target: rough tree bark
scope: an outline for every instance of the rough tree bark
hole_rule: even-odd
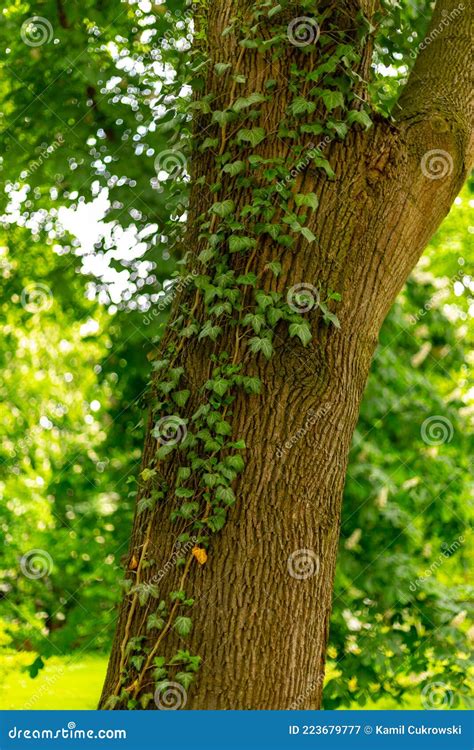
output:
[[[320,707],[340,522],[341,502],[350,444],[381,323],[432,234],[445,217],[466,176],[472,156],[470,109],[469,50],[474,9],[466,3],[464,10],[419,56],[391,122],[377,117],[372,128],[364,132],[352,130],[343,142],[332,142],[326,152],[337,176],[332,182],[309,164],[298,176],[300,192],[316,192],[320,202],[310,225],[318,240],[278,253],[284,271],[267,286],[280,291],[300,282],[319,283],[343,294],[337,310],[342,329],[326,328],[316,314],[312,315],[313,341],[305,350],[298,341],[277,335],[276,353],[269,362],[259,358],[254,366],[264,385],[262,396],[238,396],[232,415],[235,434],[246,439],[246,471],[236,484],[237,501],[222,532],[214,540],[206,565],[192,565],[188,578],[194,599],[194,629],[184,645],[176,634],[170,635],[171,646],[188,648],[204,658],[197,683],[188,694],[186,709],[316,709]],[[283,58],[266,64],[249,49],[242,54],[235,38],[221,35],[240,0],[211,0],[208,18],[208,48],[213,61],[232,61],[248,78],[248,91],[260,91],[266,78],[278,79],[280,86],[261,113],[268,134],[275,131],[288,103],[288,67],[299,51],[291,44]],[[157,562],[149,571],[139,567],[136,575],[145,581],[172,556],[175,532],[169,518],[169,502],[155,509],[150,532],[145,543],[145,519],[136,517],[128,560],[141,560],[144,552]],[[100,707],[117,687],[124,638],[145,634],[143,609],[130,610],[130,598],[124,597]],[[209,355],[216,347],[202,343],[184,347],[179,356],[194,394],[209,376]],[[300,580],[289,574],[288,558],[299,549],[315,561],[314,574]],[[190,247],[198,247],[192,218],[209,204],[209,197],[197,186],[192,191],[188,238]],[[445,176],[436,180],[427,175],[427,152],[441,150]],[[271,134],[256,150],[264,156],[287,154],[287,145]],[[359,3],[354,0],[338,4],[339,24],[351,29]],[[438,0],[431,27],[435,28],[459,3],[454,0]],[[273,256],[271,239],[253,259],[251,270],[258,274]],[[212,163],[204,156],[195,157],[192,176],[206,175],[213,182]],[[151,462],[157,443],[149,432],[145,444],[144,467]],[[223,101],[233,102],[232,80],[222,92]],[[371,52],[369,41],[361,62],[367,73]],[[180,576],[170,571],[167,587],[170,591]],[[249,197],[242,193],[231,197],[242,206]],[[363,3],[366,14],[375,9],[375,2]],[[210,77],[208,89],[223,83]],[[173,474],[172,459],[164,471]]]

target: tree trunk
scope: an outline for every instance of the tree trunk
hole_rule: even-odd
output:
[[[320,203],[307,222],[317,241],[300,240],[293,248],[277,248],[268,236],[250,258],[232,257],[236,272],[254,271],[263,289],[285,292],[298,284],[307,284],[315,298],[321,289],[338,291],[343,299],[333,307],[341,327],[327,326],[315,306],[308,314],[313,336],[306,349],[297,338],[289,338],[283,323],[276,328],[273,357],[252,356],[234,328],[227,326],[217,342],[191,340],[179,348],[174,367],[183,367],[190,400],[178,414],[188,418],[202,401],[202,389],[214,367],[210,356],[228,350],[233,362],[246,362],[246,372],[260,377],[263,384],[261,395],[237,394],[229,415],[234,439],[246,439],[245,471],[233,484],[237,500],[222,531],[212,541],[204,565],[187,552],[185,593],[194,599],[192,633],[184,640],[171,627],[155,652],[158,635],[146,630],[147,616],[156,610],[156,600],[150,599],[141,607],[136,596],[124,596],[100,707],[107,707],[109,696],[123,694],[122,687],[134,699],[153,691],[152,658],[185,649],[203,658],[196,684],[179,694],[176,707],[191,709],[316,709],[320,707],[343,492],[349,448],[381,323],[427,242],[447,212],[464,180],[468,164],[466,124],[435,103],[417,110],[410,97],[409,82],[406,97],[410,104],[393,123],[375,117],[374,126],[365,132],[351,130],[343,143],[333,140],[324,151],[336,174],[332,181],[313,166],[314,144],[308,143],[293,159],[305,165],[297,170],[295,193],[316,193]],[[292,163],[291,146],[275,134],[291,99],[286,83],[293,61],[310,66],[315,62],[291,44],[282,57],[269,63],[251,49],[242,53],[235,35],[221,36],[233,13],[233,2],[210,4],[207,33],[208,53],[214,62],[238,60],[235,71],[247,76],[246,94],[263,90],[267,78],[281,82],[270,101],[262,105],[260,118],[269,136],[251,152],[266,158],[281,156]],[[172,496],[135,518],[127,574],[135,583],[157,580],[165,593],[180,589],[183,571],[166,563],[176,558],[176,523],[171,522]],[[252,201],[252,192],[236,188],[230,175],[217,196],[193,182],[187,243],[196,255],[203,248],[196,219],[215,201],[231,197],[240,208]],[[144,660],[123,687],[119,676],[131,659],[126,646],[135,637],[145,636]],[[427,152],[437,149],[449,155],[449,171],[442,179],[432,179],[421,166]],[[219,90],[222,110],[237,97],[232,78],[217,78],[210,73],[206,91]],[[218,181],[213,160],[200,153],[193,158],[192,178],[204,175],[206,187]],[[202,295],[186,289],[178,302],[188,301],[197,320],[205,320]],[[150,420],[142,467],[155,466],[156,442]],[[160,464],[164,478],[172,487],[179,462],[175,454]],[[357,2],[347,2],[339,27],[346,23],[349,35]],[[277,256],[283,270],[276,279],[265,266]],[[366,69],[371,52],[370,40],[362,50],[361,67]],[[228,146],[226,129],[221,134],[221,152]],[[165,336],[162,352],[173,338],[172,329]],[[128,707],[121,698],[113,706]]]

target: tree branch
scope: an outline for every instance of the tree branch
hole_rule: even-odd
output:
[[[465,168],[469,168],[473,157],[472,124],[473,120],[472,99],[472,36],[474,24],[474,5],[472,0],[438,0],[433,15],[428,33],[418,46],[418,55],[414,67],[394,112],[396,120],[400,122],[409,121],[428,124],[433,132],[451,132],[458,157],[462,158]]]

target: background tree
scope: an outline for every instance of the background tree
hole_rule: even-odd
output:
[[[185,75],[197,92],[203,70],[217,74],[216,84],[226,105],[233,87],[235,98],[240,98],[235,108],[223,106],[212,116],[217,125],[209,127],[210,114],[198,103],[193,104],[193,110],[201,106],[199,125],[205,129],[200,141],[204,156],[196,158],[196,169],[207,174],[211,183],[212,169],[223,166],[225,178],[234,182],[214,190],[232,191],[233,200],[237,195],[244,204],[247,190],[259,212],[269,194],[277,209],[276,217],[285,216],[279,229],[264,227],[271,239],[266,242],[261,237],[258,214],[244,217],[245,239],[258,241],[258,253],[262,248],[269,256],[266,261],[272,264],[256,282],[251,276],[238,284],[217,283],[216,297],[232,303],[232,312],[213,309],[210,316],[225,329],[221,336],[218,331],[215,351],[226,349],[226,328],[232,327],[232,317],[235,317],[235,304],[241,304],[229,287],[249,288],[245,298],[245,313],[254,317],[246,320],[247,329],[254,329],[252,348],[269,353],[270,329],[280,319],[279,328],[274,331],[273,343],[277,353],[268,366],[246,355],[245,367],[255,377],[254,367],[259,369],[264,388],[270,377],[272,380],[281,376],[278,367],[284,366],[301,394],[314,390],[313,397],[318,397],[313,387],[315,366],[302,350],[286,341],[284,352],[281,348],[290,331],[307,344],[307,329],[303,325],[304,320],[310,320],[323,346],[313,357],[319,372],[324,375],[323,351],[334,357],[340,344],[330,342],[340,334],[333,327],[340,320],[343,324],[342,334],[347,326],[344,324],[344,310],[351,301],[352,288],[348,294],[344,270],[337,267],[327,274],[315,267],[329,257],[332,241],[329,221],[326,238],[319,239],[319,223],[324,213],[324,190],[334,197],[333,211],[342,214],[341,204],[348,211],[348,217],[361,208],[361,197],[367,194],[367,204],[374,210],[373,198],[383,198],[376,178],[381,166],[366,172],[361,161],[360,172],[352,174],[353,180],[348,191],[358,203],[354,206],[338,191],[349,178],[344,171],[353,163],[348,155],[354,147],[368,157],[369,144],[365,142],[375,136],[374,128],[366,135],[353,133],[342,145],[333,140],[335,133],[343,138],[347,125],[361,122],[365,128],[370,122],[358,103],[366,88],[357,76],[370,53],[371,39],[362,39],[361,59],[351,57],[358,54],[359,45],[338,18],[336,29],[329,28],[334,19],[317,16],[322,32],[315,43],[300,46],[293,43],[308,40],[307,37],[288,39],[288,21],[299,15],[292,9],[281,15],[276,6],[267,22],[267,14],[271,7],[264,8],[259,27],[249,30],[249,37],[243,48],[242,65],[252,65],[263,56],[270,58],[272,67],[264,75],[273,70],[267,90],[280,108],[291,103],[286,125],[282,117],[284,132],[278,135],[287,145],[286,163],[269,163],[259,167],[258,157],[269,147],[269,159],[283,146],[273,133],[271,142],[266,113],[272,103],[251,96],[252,79],[243,81],[245,70],[241,74],[226,67],[220,50],[218,57],[200,68],[182,61],[190,58],[179,51],[188,46],[182,37],[189,33],[190,15],[179,4],[158,5],[155,13],[132,6],[117,18],[102,4],[96,9],[95,3],[86,4],[84,16],[68,19],[62,14],[60,19],[55,2],[45,6],[45,17],[52,20],[54,37],[38,47],[26,45],[17,32],[24,18],[15,7],[8,9],[7,30],[9,60],[3,66],[3,72],[9,74],[8,82],[2,76],[2,92],[6,109],[9,140],[4,151],[4,171],[8,177],[5,196],[9,236],[6,240],[9,260],[3,269],[11,274],[13,267],[14,287],[10,292],[20,314],[14,325],[22,326],[35,321],[43,327],[49,315],[57,315],[57,308],[42,311],[40,318],[17,306],[23,289],[34,279],[43,280],[55,290],[55,305],[61,301],[61,267],[65,266],[57,254],[52,264],[51,250],[40,251],[46,262],[32,266],[34,272],[25,271],[27,231],[23,233],[24,246],[11,231],[12,222],[23,224],[46,244],[61,243],[61,254],[68,256],[79,250],[79,241],[68,238],[60,224],[58,207],[69,203],[78,214],[85,201],[108,192],[107,225],[100,243],[81,259],[84,270],[92,268],[94,258],[101,257],[103,263],[88,291],[97,294],[102,302],[112,299],[121,309],[114,320],[110,349],[112,358],[104,351],[104,375],[110,370],[114,406],[109,407],[110,423],[105,412],[93,416],[109,431],[109,446],[113,446],[118,459],[107,464],[107,472],[81,487],[80,480],[54,468],[52,475],[45,476],[46,487],[39,489],[40,496],[54,498],[55,519],[63,515],[61,507],[65,489],[81,498],[86,487],[97,510],[101,487],[118,488],[122,501],[115,503],[112,518],[98,513],[94,522],[89,513],[71,518],[71,503],[65,509],[63,539],[71,540],[63,549],[69,570],[85,583],[79,605],[69,599],[69,606],[61,613],[65,618],[52,627],[48,619],[42,631],[33,628],[27,611],[35,615],[48,608],[54,615],[55,603],[69,585],[64,576],[52,573],[37,583],[25,580],[15,566],[15,555],[23,552],[28,539],[30,548],[45,537],[43,519],[39,518],[35,541],[28,527],[28,533],[19,534],[18,520],[9,528],[14,529],[12,553],[6,562],[8,572],[17,578],[21,591],[9,586],[7,603],[11,602],[10,617],[11,630],[18,624],[18,610],[14,606],[17,594],[25,601],[25,593],[31,589],[31,595],[24,611],[25,621],[15,635],[16,643],[26,643],[23,639],[37,632],[33,640],[36,648],[47,656],[51,649],[49,642],[65,649],[105,644],[110,630],[104,617],[104,641],[96,642],[95,633],[85,623],[82,609],[85,606],[96,619],[99,608],[109,609],[100,593],[101,555],[94,555],[92,563],[76,562],[77,554],[73,533],[82,539],[93,530],[92,537],[102,536],[103,523],[120,530],[122,540],[126,540],[128,527],[127,493],[119,486],[126,465],[128,473],[134,466],[130,464],[128,446],[133,445],[133,413],[121,418],[125,384],[127,393],[137,395],[142,390],[140,380],[143,378],[143,341],[148,348],[168,305],[156,305],[142,316],[137,312],[156,302],[156,279],[169,277],[171,268],[182,253],[183,243],[176,242],[183,224],[176,222],[176,212],[181,213],[187,191],[187,177],[183,167],[190,143],[187,120],[187,87],[183,87]],[[410,688],[408,681],[399,680],[409,673],[443,672],[445,681],[462,693],[465,673],[462,656],[465,628],[462,621],[451,624],[454,615],[458,615],[465,593],[462,588],[440,591],[439,586],[434,588],[429,579],[415,585],[415,591],[409,588],[417,580],[418,562],[410,556],[415,548],[424,560],[432,555],[436,563],[442,538],[450,544],[462,534],[466,513],[462,498],[465,491],[462,478],[462,416],[456,406],[464,399],[462,367],[465,360],[459,337],[462,336],[462,320],[457,317],[452,336],[448,335],[444,309],[438,321],[432,309],[426,318],[424,305],[431,309],[432,292],[425,276],[407,288],[405,297],[392,314],[382,334],[382,350],[377,358],[370,401],[367,401],[360,424],[346,496],[347,520],[343,532],[341,563],[336,590],[332,648],[329,655],[337,663],[338,673],[332,663],[327,688],[327,706],[343,705],[356,698],[361,702],[372,692],[371,684],[382,684],[387,694],[402,693]],[[397,92],[398,76],[403,83],[404,65],[410,62],[416,33],[422,40],[427,19],[423,15],[425,4],[407,4],[402,15],[400,10],[391,8],[389,13],[381,19],[374,38],[374,61],[378,64],[368,85],[373,102],[383,115],[389,112]],[[168,576],[160,580],[159,592],[149,585],[135,591],[136,610],[143,617],[145,610],[151,610],[150,642],[145,644],[139,633],[129,642],[126,686],[132,690],[124,690],[121,705],[155,707],[151,701],[155,685],[143,691],[139,704],[130,694],[136,691],[136,675],[140,673],[152,644],[159,638],[162,611],[161,599],[153,599],[158,592],[163,597],[165,609],[167,593],[174,588],[168,560],[182,562],[175,549],[169,548],[176,536],[170,536],[162,542],[152,537],[158,553],[144,560],[145,581],[153,582],[165,567]],[[319,442],[325,433],[320,428],[321,421],[335,418],[325,407],[321,410],[310,405],[284,427],[280,424],[274,435],[274,445],[269,446],[269,464],[278,476],[291,478],[294,467],[317,449],[319,452],[330,449]],[[314,233],[320,242],[306,246],[314,256],[314,248],[323,253],[321,258],[312,258],[313,267],[295,281],[310,283],[313,303],[331,288],[343,293],[342,303],[334,299],[330,304],[334,306],[318,312],[317,306],[300,316],[300,310],[308,300],[297,296],[297,306],[289,311],[285,308],[289,262],[293,266],[293,252],[299,264],[289,271],[303,274],[305,247],[292,243],[291,236],[301,234],[303,243]],[[186,688],[200,660],[192,657],[193,651],[182,640],[190,622],[184,613],[179,620],[179,638],[174,629],[181,655],[165,674],[161,654],[157,656],[152,682],[159,683],[158,703],[168,680],[172,679],[174,695],[183,698],[176,685]],[[314,191],[319,200],[315,222],[307,222],[299,231],[293,221],[287,223],[291,187],[294,193],[299,189],[288,178],[290,169],[302,163],[303,167],[298,169],[298,183],[305,179],[301,193]],[[429,416],[431,413],[444,414],[454,427],[455,440],[438,448],[420,441],[419,406]],[[303,558],[310,568],[292,569],[299,575],[311,572],[311,562],[319,574],[308,579],[288,580],[288,556],[296,550],[279,547],[277,564],[273,568],[284,576],[282,594],[288,585],[313,592],[321,585],[321,558]],[[285,684],[289,692],[284,707],[314,705],[320,688],[320,673],[308,672],[298,685],[291,685],[287,675]],[[212,565],[219,567],[219,544],[230,546],[229,569],[234,580],[240,569],[234,565],[241,551],[235,529],[240,526],[223,529],[234,537],[223,541],[216,539],[208,549],[209,558],[196,575],[212,579]],[[451,170],[449,157],[444,167],[448,174],[441,172],[443,179],[431,183],[426,175],[416,173],[420,188],[427,187],[439,193],[438,187],[453,194],[461,177],[457,176],[457,154],[438,132],[436,144],[450,149],[444,153],[456,158],[456,170]],[[301,82],[297,77],[286,91],[272,83],[273,74],[291,63],[300,65],[305,76],[308,72],[314,74],[311,83],[305,83],[305,96],[301,97]],[[449,286],[460,283],[465,290],[470,278],[459,271],[457,245],[450,256],[443,247],[443,266],[434,264],[435,273],[445,275]],[[234,218],[236,211],[226,214],[228,206],[218,207],[214,221],[220,257],[230,231],[239,238],[244,233],[243,227],[222,225]],[[296,489],[290,508],[303,523],[309,518],[308,536],[298,548],[311,550],[313,556],[319,551],[311,544],[315,521],[312,508],[294,499],[302,494]],[[445,365],[446,350],[449,351],[449,374],[460,385],[449,399],[453,402],[447,411],[434,396],[447,388],[437,374]],[[184,305],[188,296],[194,299],[194,285],[202,289],[204,282],[208,309],[217,306],[209,304],[209,295],[213,295],[206,280],[197,278],[186,269],[177,289],[184,289]],[[372,445],[373,423],[377,414],[381,419],[389,410],[392,422],[384,420],[384,436],[392,450],[383,455]],[[193,398],[198,400],[199,381],[186,388],[186,383],[179,389],[178,401],[173,399],[173,415],[185,420],[192,411],[181,410],[186,389],[193,391]],[[397,411],[392,406],[408,380],[420,400],[408,405],[408,398],[402,402],[401,421],[394,418]],[[215,163],[216,153],[229,132],[232,137],[237,127],[242,133],[238,145],[229,140],[235,164],[224,151],[221,165]],[[395,562],[398,564],[398,585],[393,584],[391,555],[377,556],[382,544],[381,539],[389,541],[394,536]],[[271,305],[260,295],[256,311],[251,286],[285,291],[281,300],[273,299]],[[128,229],[135,239],[136,257],[130,259],[117,246],[119,237]],[[194,608],[201,621],[214,619],[213,598],[200,602],[198,597]],[[201,241],[206,274],[214,275],[214,258],[209,256],[208,244],[212,249],[214,240],[207,243],[205,227]],[[240,240],[232,240],[236,252],[228,262],[223,254],[223,262],[235,266],[247,266],[248,259],[238,256],[246,251]],[[142,488],[142,515],[148,513],[147,505],[156,500],[149,491],[150,484],[158,484],[156,477],[146,473],[148,487]],[[456,484],[449,485],[450,509],[433,502],[450,477],[456,476]],[[276,504],[272,487],[265,504],[267,514],[275,506],[275,521],[283,511],[283,498],[281,494]],[[202,526],[196,530],[201,535],[191,563],[197,568],[207,546]],[[253,149],[242,151],[242,147],[261,135],[251,125],[258,129],[261,121],[269,134]],[[235,381],[227,388],[227,395],[218,393],[226,385],[218,382],[212,404],[213,411],[218,411],[217,396],[228,396],[240,385]],[[308,210],[314,208],[315,196],[296,198],[300,204],[295,212],[301,220],[306,202]],[[432,493],[412,483],[429,468]],[[330,66],[324,74],[324,88],[321,93],[310,87],[316,86],[321,75],[314,60]],[[206,657],[203,670],[206,670],[208,651],[221,642],[221,636],[214,643],[204,638],[203,647],[195,652]],[[135,565],[141,557],[132,553],[129,559],[129,577],[136,586]],[[209,524],[211,532],[220,526],[224,514],[218,508]],[[239,423],[238,410],[232,422],[238,439],[249,426]],[[265,628],[269,632],[269,620],[279,615],[274,601],[265,617]],[[112,537],[117,538],[113,529],[106,530],[104,552],[113,548]],[[209,196],[204,191],[197,198],[195,186],[195,203],[198,201],[200,211],[209,203]],[[261,47],[259,39],[269,33],[269,22],[278,33]],[[26,482],[24,486],[20,476],[18,488],[22,487],[23,502],[28,508],[30,499]],[[232,510],[230,518],[237,521],[240,502],[246,500],[239,489],[237,506]],[[352,239],[353,247],[343,247],[339,251],[346,256],[358,247],[355,241],[362,224]],[[380,133],[383,127],[395,138],[391,127],[372,114]],[[125,379],[124,362],[134,362],[133,377]],[[202,369],[202,353],[192,345],[188,348]],[[226,44],[237,44],[240,38],[234,30],[229,30]],[[224,420],[220,420],[216,443],[226,438]],[[447,648],[456,647],[456,660],[443,660]],[[179,73],[173,81],[161,63],[165,62]],[[347,50],[338,46],[332,55],[334,40],[345,37]],[[76,53],[68,58],[72,66],[64,68],[64,48]],[[310,144],[321,141],[330,146],[315,153]],[[408,347],[413,353],[414,365],[410,367],[403,349]],[[197,324],[205,322],[200,304],[195,309]],[[315,18],[311,9],[309,31],[315,40]],[[226,616],[223,613],[222,632],[232,636]],[[442,461],[436,461],[436,472],[433,471],[433,452],[442,451]],[[450,537],[437,537],[441,519]],[[460,224],[460,215],[455,216],[450,228],[451,236]],[[188,538],[180,539],[184,554],[191,552]],[[412,468],[413,452],[417,453],[421,444],[422,454],[415,467]],[[305,486],[304,497],[310,502],[316,485],[310,483],[310,494]],[[11,207],[13,194],[21,207],[13,216]],[[127,285],[110,283],[125,272]],[[245,353],[245,342],[251,337],[243,328],[241,351]],[[99,96],[88,96],[93,81],[98,86]],[[66,297],[68,318],[73,326],[74,314]],[[401,325],[408,328],[398,341],[393,341]],[[247,703],[253,706],[259,696],[247,693]],[[251,660],[252,669],[266,670],[264,659],[260,665]],[[242,400],[242,408],[248,411],[250,402],[261,403],[254,397],[250,401]],[[160,168],[166,162],[172,174],[165,181],[166,173]],[[335,103],[341,101],[333,98],[342,92],[345,109]],[[254,379],[245,383],[249,390],[259,387]],[[191,689],[187,705],[195,694],[198,699],[199,687]],[[254,449],[249,469],[247,450],[243,454],[247,461],[245,473],[251,471]],[[457,14],[449,20],[452,26],[460,27]],[[390,185],[395,186],[398,176],[390,171]],[[152,177],[156,160],[160,184]],[[88,462],[84,451],[79,451],[79,463]],[[67,455],[58,457],[65,468],[69,466]],[[95,353],[95,369],[102,356],[97,348]],[[456,580],[461,583],[463,579],[458,562]],[[101,462],[97,454],[93,458],[92,470]],[[352,195],[353,187],[366,186],[363,191]],[[370,564],[370,579],[363,575],[364,569]],[[201,143],[205,136],[210,142],[217,135],[217,148],[213,142]],[[192,446],[181,444],[178,447],[189,453]],[[194,583],[190,595],[199,594],[199,588]],[[456,552],[456,561],[463,555],[463,545]],[[383,71],[390,65],[392,75],[387,78]],[[406,454],[397,439],[403,433],[406,439],[402,441]],[[265,258],[259,259],[257,271],[262,270]],[[195,624],[193,639],[202,635]],[[211,447],[211,456],[218,448],[204,445],[204,453]],[[31,153],[38,155],[37,163],[31,164]],[[218,24],[219,18],[210,14],[211,23]],[[210,418],[210,429],[216,425],[215,415]],[[387,673],[386,657],[394,668]],[[25,448],[28,460],[32,454],[31,446]],[[332,325],[327,330],[320,314]],[[182,502],[191,504],[193,498],[187,498],[185,493]],[[86,97],[83,96],[84,78],[87,77]],[[234,372],[219,380],[233,380]],[[114,375],[121,370],[118,388]],[[449,28],[444,28],[443,39],[448,39]],[[204,703],[215,699],[201,695]],[[257,554],[259,545],[255,544],[251,554]],[[190,434],[195,428],[183,423]],[[214,101],[209,101],[209,109],[216,109]],[[406,156],[402,138],[400,153]],[[234,498],[227,491],[226,498],[229,503]],[[248,558],[246,570],[250,570],[252,558]],[[327,594],[331,586],[323,578]],[[349,57],[342,63],[337,54]],[[376,428],[377,444],[380,440],[380,430]],[[337,491],[334,495],[335,508],[338,507]],[[402,62],[393,53],[405,55]],[[429,517],[419,514],[429,508]],[[17,491],[10,483],[8,493]],[[275,218],[265,223],[278,225]],[[54,423],[54,413],[48,412],[49,418]],[[173,464],[166,469],[173,476]],[[106,588],[112,576],[105,576]],[[255,642],[252,647],[258,653],[259,645]],[[374,225],[372,236],[376,238],[377,228]],[[291,68],[293,76],[299,76],[298,71]],[[395,478],[392,477],[394,464],[397,467]],[[137,26],[146,29],[138,35]],[[334,184],[332,174],[340,175]],[[208,330],[208,336],[213,337],[216,332]],[[259,318],[264,307],[264,322]],[[258,170],[266,168],[263,178]],[[301,623],[300,637],[303,638],[303,623]],[[43,269],[44,276],[38,273],[38,267]],[[19,467],[14,459],[11,468]],[[249,122],[239,120],[248,115]],[[364,212],[356,216],[359,223]],[[230,331],[233,344],[235,330]],[[51,134],[56,133],[52,147]],[[412,166],[418,154],[413,153]],[[386,398],[391,409],[385,409]],[[76,623],[80,624],[82,633],[77,630]],[[285,407],[286,392],[281,403]],[[404,461],[411,469],[403,469]],[[369,499],[361,503],[361,495]],[[215,481],[207,476],[204,482]],[[152,487],[157,494],[160,486]],[[285,657],[279,668],[284,669]],[[358,18],[362,28],[366,23]],[[161,230],[156,232],[156,220]],[[334,287],[324,285],[334,281]],[[59,423],[53,429],[63,429]],[[159,445],[164,437],[159,433]],[[52,534],[55,523],[49,525]],[[48,646],[43,635],[47,632]],[[392,529],[400,530],[390,536]],[[39,393],[30,396],[37,400]],[[257,604],[253,599],[252,612]],[[426,144],[420,154],[425,155]],[[414,322],[407,316],[414,314]],[[113,574],[113,566],[106,564]],[[214,657],[218,661],[221,650]],[[80,297],[80,284],[76,275]],[[244,162],[245,172],[239,162]],[[289,604],[284,602],[284,612]],[[245,669],[240,670],[244,679]],[[156,45],[156,39],[160,39],[160,45]],[[426,345],[429,345],[429,353],[426,353]],[[229,413],[232,405],[226,405]],[[167,649],[175,647],[171,642]],[[189,225],[194,232],[192,220]],[[170,416],[165,408],[165,417]],[[433,637],[426,637],[432,631]]]

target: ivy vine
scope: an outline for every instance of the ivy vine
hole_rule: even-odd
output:
[[[266,132],[260,112],[282,83],[268,78],[259,91],[249,91],[242,64],[248,54],[278,57],[288,53],[291,2],[258,1],[248,16],[240,12],[222,34],[240,38],[238,60],[211,59],[206,52],[205,3],[199,3],[195,50],[188,68],[196,91],[214,82],[214,89],[186,105],[198,124],[191,144],[195,154],[209,158],[216,180],[210,185],[205,175],[196,179],[210,208],[195,218],[199,247],[184,259],[182,276],[187,279],[162,343],[161,358],[153,362],[153,436],[157,439],[155,456],[140,475],[142,490],[137,512],[149,517],[140,559],[131,561],[132,573],[123,582],[129,605],[120,657],[119,679],[107,707],[144,708],[172,683],[188,690],[199,672],[200,656],[180,649],[170,657],[165,642],[172,631],[185,640],[193,628],[193,598],[187,582],[192,565],[205,565],[215,535],[221,531],[235,502],[235,481],[245,469],[245,440],[233,435],[233,406],[238,394],[257,395],[263,387],[252,366],[258,357],[272,358],[276,327],[306,346],[313,340],[307,313],[317,307],[325,324],[340,327],[334,307],[341,298],[337,291],[319,288],[316,296],[304,288],[276,290],[282,268],[277,250],[285,251],[301,241],[312,243],[317,239],[307,224],[308,216],[319,208],[317,194],[296,192],[297,179],[289,176],[307,138],[343,139],[353,124],[368,128],[371,122],[367,107],[360,97],[360,50],[372,27],[360,13],[357,41],[332,26],[330,10],[314,18],[314,0],[304,0],[297,5],[319,29],[312,43],[296,44],[288,81],[283,82],[290,96],[286,114],[275,133]],[[181,571],[179,587],[170,592],[148,575],[156,562],[148,558],[154,506],[173,497],[171,518],[177,529],[175,565]],[[198,407],[190,413],[187,405],[191,396],[184,368],[179,365],[179,353],[188,343],[211,341],[215,352],[210,358],[208,378],[201,387]],[[273,134],[292,144],[292,157],[267,158],[255,151]],[[146,636],[130,637],[131,623],[138,610],[156,601],[146,620]],[[252,270],[261,242],[270,240],[275,253],[258,275]],[[335,174],[323,151],[316,148],[311,164],[331,181]],[[159,467],[170,459],[179,464],[172,485],[164,481]],[[244,206],[231,198],[239,193],[252,197]],[[219,89],[230,92],[227,102]],[[234,342],[225,349],[223,342]]]

